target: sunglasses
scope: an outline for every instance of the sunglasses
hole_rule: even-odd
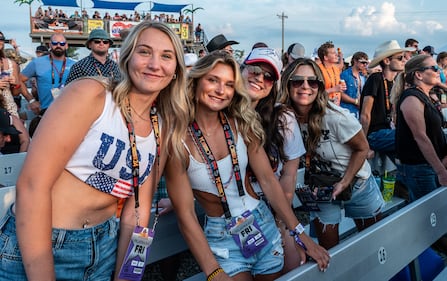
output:
[[[269,72],[264,70],[259,66],[255,65],[246,65],[245,67],[250,74],[257,76],[261,74],[263,74],[264,80],[267,82],[274,83],[272,82],[276,81],[275,76]]]
[[[96,44],[100,44],[101,42],[106,45],[107,45],[111,42],[108,40],[95,39],[92,41]]]
[[[434,66],[426,66],[419,69],[419,71],[424,71],[430,69],[434,72],[438,72],[442,69],[437,65],[432,65]]]
[[[57,41],[51,41],[51,44],[54,46],[58,45],[62,46],[62,47],[66,45],[66,42],[60,41],[61,42]]]
[[[395,57],[390,57],[390,60],[395,59],[399,61],[401,61],[405,58],[404,57],[402,54],[401,56]]]
[[[321,85],[321,81],[315,76],[307,76],[309,77],[301,76],[293,76],[293,77],[289,79],[290,83],[293,88],[301,88],[306,80],[310,88],[315,89],[316,89]]]
[[[369,62],[366,60],[358,60],[358,62],[364,65],[367,65]]]

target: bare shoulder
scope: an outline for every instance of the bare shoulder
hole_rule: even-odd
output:
[[[85,95],[92,98],[94,97],[103,96],[107,90],[108,85],[107,84],[107,83],[102,80],[95,78],[83,78],[74,81],[64,88],[64,92],[70,93],[75,92],[78,97]]]

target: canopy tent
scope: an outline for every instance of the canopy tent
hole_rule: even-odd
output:
[[[77,0],[41,0],[44,6],[56,6],[73,7],[81,7],[77,4]]]
[[[148,1],[134,2],[117,2],[113,1],[97,0],[93,0],[94,4],[92,8],[99,9],[104,9],[123,10],[135,10],[135,7],[142,3],[144,3]]]
[[[181,13],[181,10],[190,4],[181,4],[177,5],[173,4],[162,4],[154,2],[153,1],[153,5],[151,9],[151,12],[155,11],[160,12],[170,12]]]

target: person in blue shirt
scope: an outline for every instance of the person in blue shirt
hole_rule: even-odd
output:
[[[360,95],[366,80],[364,73],[366,73],[367,66],[369,62],[367,53],[362,52],[357,52],[353,54],[351,62],[351,67],[345,70],[341,73],[340,78],[345,81],[347,88],[341,95],[341,102],[340,106],[346,108],[358,118],[359,118]]]
[[[22,75],[22,81],[25,82],[30,78],[35,77],[37,82],[38,96],[38,101],[30,94],[24,91],[22,93],[30,104],[30,108],[34,113],[38,114],[41,109],[47,109],[58,95],[61,88],[65,87],[65,82],[68,76],[71,66],[76,62],[65,55],[68,48],[68,44],[66,39],[63,34],[57,33],[50,37],[50,51],[49,55],[36,58],[29,63],[21,73]]]

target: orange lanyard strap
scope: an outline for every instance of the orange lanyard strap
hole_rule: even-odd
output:
[[[385,100],[387,113],[390,109],[390,99],[389,94],[388,85],[387,81],[385,77],[383,77],[385,93]]]
[[[61,85],[62,80],[64,72],[65,72],[66,64],[66,57],[64,57],[64,59],[60,73],[54,63],[52,55],[50,55],[50,62],[52,67],[52,71],[51,75],[52,79],[52,85],[56,84],[55,83],[55,74],[54,70],[56,70],[58,72],[59,76],[58,87],[62,86]]]
[[[199,149],[200,153],[204,160],[208,161],[208,167],[211,171],[211,175],[213,176],[215,184],[217,188],[224,212],[226,218],[231,218],[231,212],[230,212],[221,177],[218,169],[218,165],[216,160],[212,152],[207,143],[205,138],[196,121],[194,120],[191,124],[190,129],[193,134],[191,134],[195,143]],[[228,148],[232,158],[233,173],[234,173],[238,188],[239,196],[244,196],[245,194],[243,187],[241,174],[238,162],[237,154],[235,146],[234,137],[233,133],[226,117],[222,112],[219,112],[220,119],[224,132],[227,143]]]

